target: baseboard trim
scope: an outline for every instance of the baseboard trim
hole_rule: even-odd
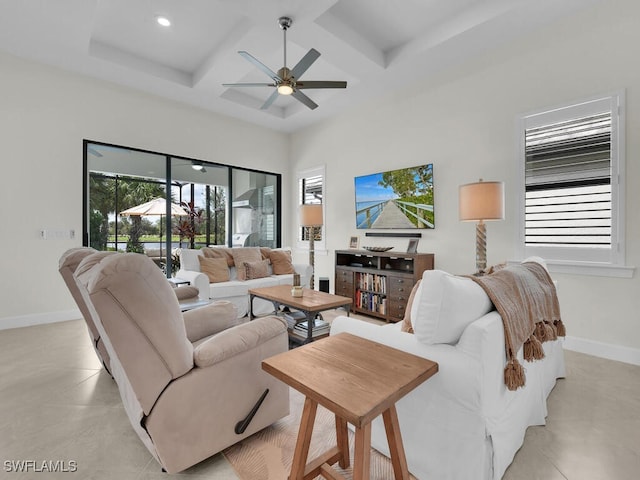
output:
[[[39,314],[33,314],[11,317],[0,318],[0,330],[24,327],[38,325],[74,320],[82,318],[82,316],[78,308],[73,310],[54,312],[50,312]]]
[[[614,345],[582,338],[567,336],[564,342],[564,348],[569,350],[587,354],[594,356],[622,362],[640,366],[640,349],[636,349],[629,347]]]

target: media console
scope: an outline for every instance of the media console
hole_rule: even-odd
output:
[[[350,309],[354,312],[372,316],[383,319],[389,322],[395,322],[403,320],[409,296],[414,285],[422,277],[423,271],[434,269],[434,254],[428,253],[409,253],[389,251],[383,252],[375,252],[363,250],[336,250],[335,255],[335,294],[354,299]]]

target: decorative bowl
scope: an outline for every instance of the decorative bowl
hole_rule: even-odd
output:
[[[390,250],[394,247],[375,247],[363,246],[364,249],[369,251],[376,252],[385,252]]]

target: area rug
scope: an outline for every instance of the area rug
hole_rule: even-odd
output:
[[[224,454],[242,480],[286,480],[289,474],[304,402],[304,396],[291,388],[290,399],[290,415],[261,431],[225,450]],[[308,458],[313,459],[336,444],[335,425],[334,415],[320,405],[317,412]],[[391,460],[372,448],[370,479],[375,480],[388,480],[394,478]],[[335,463],[334,468],[348,479],[352,479],[352,468],[342,469]],[[354,435],[349,429],[349,444],[351,452],[351,462],[353,459]]]

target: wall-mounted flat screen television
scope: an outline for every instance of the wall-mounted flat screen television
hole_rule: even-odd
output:
[[[355,177],[355,196],[356,224],[358,229],[421,229],[434,228],[433,187],[433,164],[419,166]]]

